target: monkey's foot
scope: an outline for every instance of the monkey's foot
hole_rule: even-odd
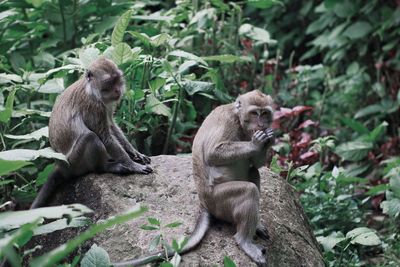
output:
[[[245,240],[238,243],[240,247],[258,266],[265,267],[267,267],[266,255],[266,249],[263,247],[255,244],[250,241],[252,240]]]
[[[151,159],[147,156],[138,152],[133,155],[132,160],[136,162],[144,165],[149,164],[151,163]]]
[[[256,229],[256,235],[262,239],[265,240],[269,240],[270,238],[269,233],[267,227],[261,224],[259,224]]]

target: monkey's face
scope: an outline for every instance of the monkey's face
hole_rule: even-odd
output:
[[[244,107],[239,117],[240,119],[241,125],[245,133],[250,138],[255,132],[259,130],[263,131],[270,127],[272,120],[272,109],[270,106],[266,106],[248,105],[250,106]]]
[[[89,69],[86,75],[87,78],[95,95],[98,97],[106,104],[114,102],[118,102],[121,98],[125,90],[123,76],[123,74],[113,62],[109,60],[104,58],[100,58],[93,63]]]

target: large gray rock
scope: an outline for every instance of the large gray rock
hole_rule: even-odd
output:
[[[79,252],[83,253],[91,244],[95,243],[107,250],[112,261],[118,261],[147,254],[150,242],[157,232],[141,230],[139,226],[146,223],[146,217],[154,217],[160,219],[163,224],[178,221],[184,223],[179,227],[165,230],[162,235],[171,242],[173,237],[178,240],[182,235],[188,236],[193,228],[198,214],[198,204],[197,195],[192,176],[191,156],[157,156],[152,158],[152,166],[156,172],[149,175],[133,175],[121,177],[109,174],[97,175],[93,174],[79,179],[73,184],[64,187],[56,196],[51,204],[83,203],[95,211],[93,217],[94,221],[106,218],[125,211],[138,203],[148,207],[149,211],[141,218],[107,230],[83,246]],[[293,189],[284,179],[265,168],[261,170],[261,220],[269,228],[270,241],[255,240],[266,247],[268,260],[270,266],[282,267],[299,266],[324,266],[323,258],[303,210]],[[181,266],[222,266],[224,256],[229,256],[239,266],[256,266],[238,247],[233,237],[235,232],[233,227],[225,223],[217,222],[212,225],[206,236],[196,250],[182,256]],[[72,230],[68,229],[47,235],[36,240],[48,250],[57,246],[75,235],[79,230]]]

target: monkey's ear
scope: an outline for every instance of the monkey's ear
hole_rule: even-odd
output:
[[[235,102],[235,112],[238,113],[240,111],[241,107],[241,102],[238,98]]]
[[[93,77],[93,73],[89,70],[87,70],[85,74],[86,79],[89,81],[91,81]]]

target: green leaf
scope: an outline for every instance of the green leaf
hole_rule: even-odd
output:
[[[173,238],[172,244],[172,248],[177,252],[179,252],[180,247],[179,246],[178,242],[174,239]]]
[[[70,204],[70,205],[66,205],[51,207],[41,208],[29,210],[10,212],[6,212],[0,213],[0,230],[8,231],[19,227],[24,224],[31,223],[36,221],[43,222],[43,218],[50,219],[58,219],[63,217],[67,215],[71,218],[81,216],[84,214],[94,212],[82,204]]]
[[[178,222],[174,222],[166,225],[163,227],[171,228],[175,228],[181,225],[182,225],[182,223],[177,221]]]
[[[202,57],[205,61],[217,61],[223,63],[232,63],[240,61],[244,61],[242,58],[234,55],[228,54],[224,54],[226,55],[217,55]]]
[[[361,123],[353,119],[345,117],[341,118],[341,119],[344,124],[352,129],[357,132],[361,134],[368,134],[369,132],[367,128]]]
[[[38,227],[34,230],[34,235],[40,235],[45,234],[64,229],[68,228],[72,228],[86,226],[90,224],[91,220],[85,217],[75,217],[73,218],[65,218],[57,220],[47,224],[42,225]]]
[[[160,243],[161,235],[159,234],[155,236],[150,242],[149,246],[149,250],[150,252],[155,250],[158,246]]]
[[[103,248],[99,247],[95,244],[93,244],[88,252],[86,253],[81,262],[81,267],[107,267],[111,266],[111,264],[109,256],[107,252]]]
[[[100,56],[100,52],[99,49],[93,47],[89,47],[89,48],[84,49],[79,52],[79,58],[86,69],[88,69],[92,62],[96,60]]]
[[[6,137],[11,139],[22,140],[39,140],[43,137],[48,137],[48,126],[43,127],[29,134],[21,135],[12,135],[8,134],[4,135]]]
[[[372,29],[371,25],[367,22],[363,21],[360,21],[355,23],[350,26],[344,31],[343,35],[348,37],[351,39],[358,39],[364,37],[369,33],[370,33]]]
[[[368,136],[367,140],[374,143],[383,135],[386,128],[389,124],[385,121],[383,122],[375,128],[374,128],[372,132],[368,134]]]
[[[346,238],[348,238],[352,239],[351,242],[353,244],[359,244],[369,246],[377,245],[381,244],[380,238],[376,235],[375,231],[369,228],[364,227],[360,227],[355,229],[354,229],[346,234]]]
[[[226,256],[225,256],[223,261],[224,263],[224,267],[236,267],[236,264],[234,262],[230,257]]]
[[[173,266],[174,267],[178,267],[181,261],[181,256],[177,253],[175,253],[173,257],[170,261],[170,262]]]
[[[126,30],[128,26],[132,15],[132,11],[130,10],[128,10],[120,17],[115,26],[112,33],[111,40],[112,46],[114,46],[114,47],[118,44],[122,42],[125,31]]]
[[[171,16],[163,16],[159,14],[159,12],[148,15],[139,15],[133,16],[133,20],[134,19],[149,21],[156,21],[169,22],[174,18]]]
[[[154,113],[160,115],[166,116],[169,117],[171,116],[171,112],[169,107],[168,107],[157,99],[153,94],[149,94],[147,97],[147,101],[145,107],[145,108],[150,110]]]
[[[12,113],[16,89],[15,89],[11,91],[10,92],[6,100],[5,109],[1,111],[0,112],[0,122],[7,123],[8,123],[11,117]]]
[[[265,9],[269,8],[277,4],[284,6],[283,2],[275,0],[247,0],[247,3],[248,5],[256,8]]]
[[[65,90],[64,83],[64,79],[62,78],[56,78],[52,79],[48,79],[44,84],[38,85],[37,91],[41,93],[50,94],[58,94]]]
[[[243,36],[245,36],[255,41],[255,45],[268,44],[275,44],[276,40],[271,39],[270,36],[269,32],[261,28],[253,26],[254,25],[248,24],[244,24],[240,26],[239,30],[239,34]]]
[[[174,56],[183,58],[196,61],[206,66],[208,66],[208,65],[202,58],[195,55],[191,53],[186,52],[181,50],[174,50],[169,53],[168,56]]]
[[[150,217],[147,218],[147,219],[150,224],[159,226],[160,225],[160,221],[158,219]]]
[[[147,225],[141,225],[140,228],[147,231],[147,230],[151,231],[153,230],[157,230],[160,228],[158,227]]]
[[[130,47],[127,43],[120,43],[116,45],[115,48],[112,52],[112,57],[114,62],[118,65],[120,65],[132,59],[132,51]]]
[[[97,234],[114,225],[123,223],[127,221],[138,217],[142,215],[148,209],[146,208],[138,206],[132,210],[122,215],[112,217],[105,221],[103,221],[91,226],[90,228],[78,236],[70,240],[66,243],[53,250],[38,257],[32,260],[30,264],[31,267],[48,267],[53,266],[65,258],[69,254],[73,251],[81,244],[87,240],[91,238]]]
[[[24,161],[12,161],[8,160],[0,159],[0,176],[3,176],[15,171],[23,167],[28,165],[32,165],[32,163]]]
[[[171,39],[171,36],[165,33],[161,33],[163,34],[156,35],[151,37],[150,40],[151,43],[153,47],[158,47],[165,44],[166,43]]]
[[[0,73],[0,84],[13,83],[22,83],[22,81],[23,81],[21,76],[14,74],[12,74]]]
[[[381,202],[380,206],[385,214],[387,214],[392,217],[395,218],[396,218],[399,216],[400,212],[400,200],[399,198],[395,198],[391,200],[386,200],[382,202]]]
[[[45,167],[44,170],[38,173],[38,176],[36,180],[36,186],[40,186],[44,184],[47,180],[51,172],[53,172],[54,168],[55,168],[55,164],[50,164]]]
[[[337,233],[336,232],[326,237],[322,236],[318,236],[317,239],[318,242],[324,247],[324,251],[328,252],[333,250],[334,247],[339,243],[346,239],[341,232]]]
[[[350,142],[344,143],[338,146],[335,151],[337,154],[343,158],[343,160],[356,161],[363,159],[373,147],[373,143],[369,142],[357,141],[352,141]]]
[[[195,93],[204,92],[210,92],[212,91],[214,87],[213,83],[206,82],[200,81],[192,81],[188,80],[184,82],[183,85],[186,91],[189,95],[194,95]]]
[[[18,160],[25,161],[32,161],[40,157],[62,160],[66,161],[66,156],[61,153],[54,152],[50,147],[49,147],[42,149],[38,150],[22,149],[8,150],[0,152],[0,159],[14,161]]]
[[[150,37],[145,34],[146,33],[141,33],[133,31],[128,31],[129,35],[130,33],[131,35],[139,40],[144,44],[145,48],[150,48],[151,46],[151,41]]]
[[[366,195],[372,196],[380,194],[384,192],[389,188],[388,184],[380,184],[378,185],[373,187],[369,189],[366,193]]]
[[[21,247],[27,243],[32,237],[33,235],[33,231],[37,226],[38,221],[33,221],[32,223],[28,223],[23,225],[17,230],[11,234],[3,237],[0,240],[0,255],[3,256],[5,251],[7,247],[11,247],[15,245],[16,244]]]

